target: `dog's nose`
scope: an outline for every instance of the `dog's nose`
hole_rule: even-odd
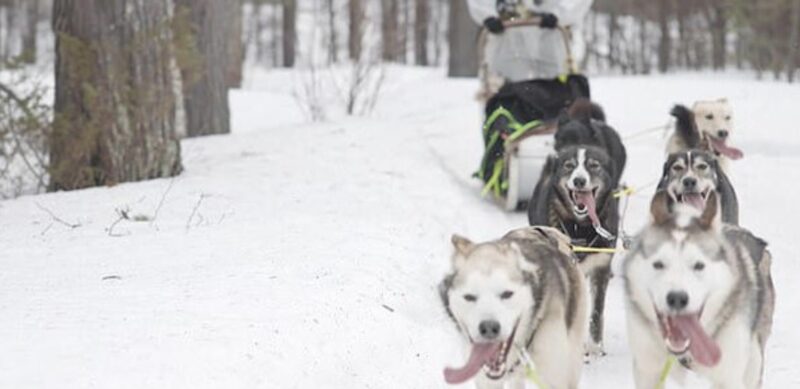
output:
[[[586,178],[582,177],[576,177],[573,179],[573,183],[576,188],[582,188],[586,186],[587,182]]]
[[[687,177],[683,179],[683,186],[687,189],[693,189],[696,187],[697,183],[697,179],[692,177]]]
[[[687,306],[689,301],[689,297],[687,293],[683,291],[673,291],[668,293],[666,298],[668,307],[676,311],[683,310]]]
[[[727,138],[729,134],[730,133],[726,130],[719,130],[718,133],[718,137],[721,138]]]
[[[479,331],[482,337],[486,339],[494,339],[498,337],[500,332],[500,327],[501,329],[500,323],[494,320],[486,320],[479,323]]]

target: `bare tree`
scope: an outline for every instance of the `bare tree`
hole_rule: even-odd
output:
[[[175,129],[176,101],[172,86],[173,37],[171,28],[172,4],[169,0],[54,0],[53,27],[56,34],[55,97],[55,124],[50,140],[50,190],[65,190],[176,175],[181,171],[180,148]]]
[[[786,59],[786,66],[787,80],[790,82],[794,82],[795,74],[800,66],[800,1],[796,0],[792,2],[791,14],[790,33],[788,44],[788,49]]]
[[[227,39],[226,45],[227,49],[226,59],[228,62],[226,78],[226,86],[230,88],[237,88],[241,87],[243,74],[243,63],[246,54],[244,45],[243,28],[243,17],[242,0],[229,0],[230,23],[226,25],[227,31],[226,33]]]
[[[358,60],[361,56],[363,44],[362,39],[364,31],[365,10],[363,0],[349,0],[348,5],[349,26],[348,27],[348,46],[349,56],[351,60]]]
[[[327,0],[327,5],[326,9],[328,16],[328,59],[330,63],[334,63],[338,62],[338,38],[336,25],[335,21],[336,17],[335,0]]]
[[[183,54],[178,56],[183,82],[184,104],[187,123],[187,135],[191,137],[213,134],[230,133],[230,119],[228,99],[228,81],[229,61],[228,56],[229,28],[239,9],[217,0],[175,0],[179,17],[189,19],[181,22],[187,23],[191,39],[182,43],[183,46],[194,44],[193,47],[179,47]]]
[[[448,37],[450,57],[449,56],[448,77],[475,77],[478,72],[478,56],[477,39],[479,28],[470,17],[467,7],[466,2],[462,0],[450,0],[449,23]]]
[[[429,66],[428,52],[430,13],[430,6],[428,0],[415,0],[414,35],[415,61],[416,65]]]
[[[36,63],[37,51],[37,23],[39,19],[39,0],[18,0],[16,5],[20,10],[20,16],[22,20],[21,41],[21,48],[20,59],[25,63],[32,64]]]
[[[658,51],[658,65],[660,73],[664,73],[669,70],[670,66],[672,46],[671,43],[670,19],[671,15],[671,0],[658,0],[658,18],[660,33],[660,37]]]
[[[296,29],[297,9],[297,0],[283,0],[283,9],[282,28],[283,42],[283,66],[289,68],[294,67],[296,54],[296,43],[297,33]]]
[[[398,18],[399,10],[398,0],[381,0],[381,23],[382,55],[382,59],[386,61],[397,61],[399,50],[399,22]]]

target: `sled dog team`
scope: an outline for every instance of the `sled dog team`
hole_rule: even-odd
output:
[[[650,207],[650,221],[626,249],[618,246],[620,179],[626,163],[626,152],[618,133],[607,123],[601,107],[587,100],[577,100],[559,120],[553,156],[549,157],[531,198],[528,212],[530,227],[514,229],[495,241],[477,243],[453,234],[452,272],[439,285],[445,309],[471,348],[465,364],[444,370],[445,380],[452,385],[474,379],[478,388],[522,388],[531,381],[541,389],[577,389],[585,358],[603,356],[603,311],[614,252],[621,252],[627,319],[627,336],[633,358],[634,381],[638,389],[662,388],[668,375],[680,379],[688,370],[706,378],[717,388],[761,388],[765,345],[771,329],[774,293],[770,272],[771,256],[764,241],[738,225],[738,200],[726,173],[731,169],[730,161],[742,158],[742,152],[727,143],[733,129],[730,105],[726,100],[697,102],[692,108],[676,105],[670,113],[676,118],[676,129],[669,141],[662,176]]]

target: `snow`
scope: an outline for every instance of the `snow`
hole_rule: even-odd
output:
[[[463,360],[461,339],[442,309],[435,287],[449,269],[449,236],[456,232],[477,240],[492,239],[527,223],[524,214],[508,214],[479,196],[479,184],[469,177],[480,159],[480,107],[473,101],[477,81],[446,79],[441,71],[392,67],[376,110],[370,117],[337,119],[326,123],[307,124],[292,95],[292,79],[285,70],[249,77],[246,88],[231,93],[234,134],[183,141],[185,173],[175,178],[0,201],[0,248],[0,388],[164,387],[169,388],[309,388],[445,388],[441,368]],[[739,193],[742,224],[768,240],[774,256],[773,269],[778,296],[773,335],[767,349],[766,388],[783,388],[800,386],[797,322],[800,300],[790,298],[800,288],[793,282],[800,269],[789,215],[800,215],[800,203],[789,201],[786,194],[800,178],[800,138],[795,127],[800,88],[787,85],[712,74],[650,77],[593,77],[594,98],[605,106],[610,122],[625,136],[666,123],[672,103],[727,96],[734,105],[737,128],[734,139],[746,158],[733,164],[733,181]],[[607,309],[607,357],[585,367],[581,388],[633,388],[619,277],[613,278]],[[626,141],[630,162],[624,180],[635,187],[644,186],[660,176],[665,138],[657,131]],[[652,187],[644,187],[631,198],[624,226],[631,233],[643,224]],[[108,230],[118,218],[118,208],[155,221],[121,221]]]

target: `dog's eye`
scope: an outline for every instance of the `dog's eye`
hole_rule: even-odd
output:
[[[462,297],[467,301],[470,302],[474,302],[477,300],[477,296],[470,294],[466,294]]]
[[[707,170],[709,166],[706,164],[698,164],[696,167],[697,170],[703,171]]]
[[[589,161],[587,164],[588,168],[594,170],[599,168],[600,167],[600,163],[596,161]]]
[[[506,290],[508,291],[505,291],[500,294],[500,298],[504,300],[511,298],[513,296],[514,292],[512,291]]]
[[[572,161],[568,161],[564,163],[564,168],[568,170],[572,170],[576,168],[576,163]]]
[[[714,119],[714,115],[712,114],[708,114],[704,117],[708,120],[712,120]]]
[[[728,114],[725,118],[726,121],[730,121],[731,120],[731,116],[729,115]]]
[[[704,270],[705,266],[706,265],[702,262],[699,262],[699,261],[694,264],[693,269],[696,271],[700,271]]]
[[[685,168],[681,165],[673,165],[671,169],[672,169],[673,172],[679,173],[683,171],[684,169]]]
[[[664,268],[664,263],[661,261],[655,261],[653,264],[653,268],[657,270],[663,270]]]

